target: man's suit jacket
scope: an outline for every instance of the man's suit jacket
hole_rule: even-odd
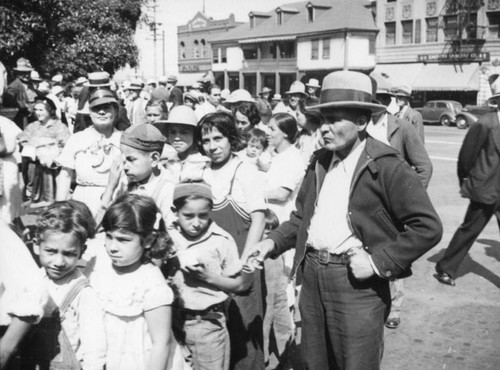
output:
[[[407,121],[402,120],[391,114],[387,114],[387,138],[391,146],[399,151],[402,157],[409,165],[415,169],[424,187],[427,187],[430,181],[432,174],[432,163],[430,159],[423,143],[414,127]]]
[[[15,117],[14,116],[14,121],[22,130],[26,127],[28,123],[28,117],[31,113],[29,109],[29,100],[27,92],[27,89],[20,79],[16,78],[7,88],[7,93],[4,97],[5,106],[16,107],[19,109]]]
[[[484,114],[475,124],[470,127],[463,141],[459,154],[457,170],[458,175],[461,186],[461,194],[465,197],[477,202],[487,204],[492,204],[499,201],[500,189],[500,124],[497,110]]]
[[[417,111],[413,110],[412,108],[408,106],[403,115],[398,117],[409,122],[414,126],[417,131],[418,134],[422,141],[423,142],[425,142],[424,131],[423,119],[421,114]]]
[[[173,103],[171,108],[172,108],[179,105],[183,105],[183,94],[181,89],[176,86],[173,86],[170,91],[169,94],[169,102]]]

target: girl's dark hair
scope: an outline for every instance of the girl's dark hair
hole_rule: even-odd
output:
[[[258,124],[261,120],[261,117],[259,112],[255,104],[250,102],[241,102],[234,107],[233,113],[235,116],[236,112],[238,112],[247,117],[251,125],[254,126]]]
[[[202,138],[203,134],[210,133],[214,127],[224,136],[227,137],[230,143],[232,151],[237,151],[239,144],[239,140],[234,118],[231,114],[224,112],[216,112],[205,115],[198,124],[198,137]],[[202,153],[206,155],[203,149],[203,145],[200,145]]]
[[[275,212],[268,208],[267,208],[264,213],[265,221],[265,228],[268,230],[272,230],[276,229],[279,225],[279,220]]]
[[[182,197],[173,200],[173,205],[176,210],[179,210],[185,206],[188,201],[193,200],[203,199],[208,200],[210,209],[212,209],[213,205],[213,199],[209,198],[199,195],[190,195]]]
[[[293,144],[295,141],[298,133],[297,122],[293,116],[288,113],[277,113],[272,116],[271,120],[274,119],[278,128],[285,134],[288,141]]]
[[[74,200],[68,200],[53,203],[50,207],[39,216],[36,222],[36,239],[43,240],[44,233],[48,232],[71,233],[76,237],[81,247],[84,246],[87,239],[95,237],[96,225],[93,215],[87,206],[82,202]]]
[[[56,112],[57,109],[55,104],[50,98],[46,97],[40,97],[40,96],[35,100],[34,107],[38,104],[43,104],[46,110],[48,111],[51,118],[55,118],[57,117]]]
[[[118,230],[139,235],[143,244],[147,237],[153,235],[155,238],[149,249],[144,250],[142,261],[145,263],[150,262],[152,258],[165,259],[172,246],[172,241],[166,230],[165,223],[162,217],[159,209],[154,201],[151,197],[135,194],[128,193],[116,199],[106,212],[102,222],[102,226],[105,232]],[[157,217],[159,217],[159,222],[156,229]]]
[[[258,141],[262,146],[264,150],[268,148],[268,142],[266,133],[262,130],[257,128],[254,128],[249,131],[247,139],[247,144],[252,141]]]
[[[146,109],[149,107],[159,107],[162,113],[162,115],[161,119],[164,120],[168,119],[168,117],[169,111],[165,101],[164,100],[152,99],[153,100],[149,100],[145,107]]]

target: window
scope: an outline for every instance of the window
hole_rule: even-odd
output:
[[[421,21],[422,20],[418,19],[415,22],[415,38],[414,40],[415,44],[420,44],[421,42]]]
[[[330,39],[328,38],[324,38],[323,41],[323,47],[322,58],[325,59],[330,59]]]
[[[204,58],[205,56],[205,51],[206,43],[204,39],[201,39],[200,54],[201,58]]]
[[[411,20],[409,21],[402,21],[402,37],[403,35],[402,42],[404,44],[409,44],[413,43],[413,21]]]
[[[228,48],[224,47],[220,49],[221,53],[221,63],[227,63],[227,49]]]
[[[487,12],[488,28],[488,38],[492,39],[499,38],[500,36],[500,12]]]
[[[284,59],[289,58],[295,58],[295,42],[293,41],[290,41],[286,42],[281,42],[279,43],[280,53],[280,58]]]
[[[247,60],[257,59],[257,45],[248,45],[250,46],[245,46],[243,49],[244,59]]]
[[[215,64],[219,63],[219,50],[221,49],[217,48],[213,48],[212,51],[213,63]]]
[[[319,39],[314,39],[312,40],[311,41],[311,59],[314,60],[318,60],[319,58]]]
[[[255,26],[255,18],[256,17],[252,16],[250,18],[250,27],[252,30]]]
[[[180,45],[180,57],[181,59],[185,59],[186,58],[185,51],[185,44],[182,40],[179,45]]]
[[[311,6],[310,5],[307,9],[307,12],[308,22],[313,22],[314,18],[314,8]]]
[[[437,42],[438,40],[438,19],[437,17],[435,18],[427,18],[426,21],[426,42]]]
[[[369,55],[375,55],[376,53],[376,37],[374,36],[369,38]]]
[[[458,34],[458,19],[456,15],[452,16],[445,16],[444,19],[444,29],[445,37],[448,39],[452,38],[451,39],[455,38]]]
[[[446,109],[447,108],[446,103],[441,102],[437,102],[436,104],[436,108],[442,109]]]
[[[199,44],[198,40],[194,40],[194,58],[198,58],[200,57],[200,53]]]
[[[280,12],[277,12],[277,24],[280,25],[283,23],[283,14],[280,10]]]
[[[387,22],[386,24],[385,22],[386,38],[386,45],[395,45],[396,35],[396,23],[394,22]]]

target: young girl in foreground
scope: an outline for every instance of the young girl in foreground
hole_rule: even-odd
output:
[[[171,244],[160,212],[151,198],[134,194],[126,194],[115,201],[104,215],[102,226],[106,234],[105,247],[111,261],[108,268],[97,269],[91,276],[91,283],[101,300],[105,313],[105,324],[108,350],[107,357],[107,369],[116,370],[166,369],[170,358],[169,347],[171,336],[171,306],[173,295],[159,269],[151,262],[153,258],[161,258]]]

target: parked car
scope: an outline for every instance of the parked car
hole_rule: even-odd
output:
[[[449,126],[455,123],[456,119],[456,115],[462,110],[462,106],[459,102],[450,100],[433,100],[428,102],[421,108],[414,108],[421,113],[424,123],[439,123],[444,126]]]
[[[477,120],[484,114],[491,111],[496,110],[492,105],[487,104],[485,105],[466,105],[462,110],[456,117],[456,124],[457,128],[462,129],[466,129],[471,125],[477,122]]]

